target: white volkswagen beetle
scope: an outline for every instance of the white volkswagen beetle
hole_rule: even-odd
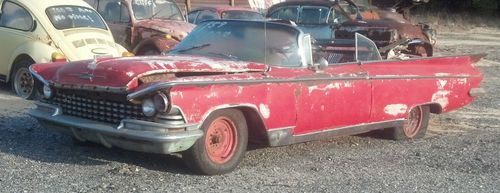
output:
[[[34,0],[0,0],[0,81],[10,82],[15,93],[19,96],[28,99],[34,98],[36,94],[37,83],[29,71],[29,65],[36,63],[42,63],[62,61],[72,61],[97,58],[98,57],[116,57],[128,54],[127,50],[120,45],[116,44],[108,27],[99,14],[85,2],[80,0],[52,0],[48,1]]]

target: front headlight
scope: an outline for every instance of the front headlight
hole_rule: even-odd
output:
[[[51,98],[53,93],[51,88],[49,87],[51,86],[45,85],[43,87],[43,94],[46,99],[47,99]]]
[[[159,112],[167,112],[169,108],[169,102],[168,98],[165,94],[161,93],[159,93],[153,97],[153,101],[155,106],[155,109]]]
[[[152,99],[145,99],[142,103],[142,110],[144,115],[150,117],[154,116],[156,112],[155,104],[154,103]]]

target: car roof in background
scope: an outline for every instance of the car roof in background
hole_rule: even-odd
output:
[[[70,5],[75,6],[79,6],[94,9],[84,1],[82,0],[15,0],[18,2],[27,6],[32,9],[38,9],[44,11],[48,8],[50,7],[57,6]]]
[[[219,12],[230,11],[243,11],[254,12],[258,13],[258,11],[249,8],[241,7],[236,7],[224,5],[222,6],[209,6],[196,8],[189,12],[191,12],[203,10],[211,10],[221,13]]]

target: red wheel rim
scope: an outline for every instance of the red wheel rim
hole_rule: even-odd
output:
[[[416,107],[410,111],[407,121],[405,123],[404,127],[404,131],[405,135],[409,138],[411,138],[415,137],[418,133],[420,129],[422,121],[423,116],[423,112],[421,107]]]
[[[229,118],[225,117],[219,117],[212,122],[208,128],[206,132],[205,139],[205,145],[208,156],[209,159],[215,163],[219,164],[223,164],[227,162],[231,159],[234,154],[238,142],[237,139],[237,131],[235,125]]]

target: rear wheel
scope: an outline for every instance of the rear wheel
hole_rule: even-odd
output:
[[[385,132],[387,137],[393,139],[397,140],[414,139],[422,138],[425,134],[427,130],[429,118],[430,110],[428,106],[420,106],[412,109],[409,113],[407,119],[402,127],[390,128],[386,129]]]
[[[232,109],[216,111],[206,119],[202,126],[202,130],[204,131],[204,136],[197,141],[192,147],[183,153],[183,158],[189,167],[199,174],[214,175],[227,173],[233,171],[241,161],[245,154],[248,142],[248,134],[246,122],[243,114],[238,110]]]
[[[34,63],[32,60],[28,59],[23,59],[18,62],[17,61],[12,72],[11,79],[11,85],[13,90],[17,96],[30,100],[36,98],[37,94],[37,86],[39,86],[37,82],[29,70],[29,66]]]

